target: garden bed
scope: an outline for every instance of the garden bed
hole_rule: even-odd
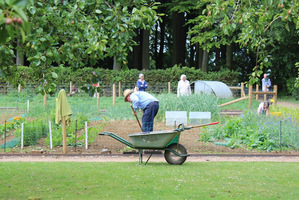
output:
[[[280,153],[288,155],[299,155],[299,152],[264,152],[253,150],[248,150],[245,148],[235,148],[233,149],[229,147],[218,145],[216,145],[212,142],[208,142],[198,141],[200,138],[201,128],[195,128],[181,132],[180,143],[184,145],[190,154],[259,154],[263,153],[270,154],[275,154]],[[127,146],[112,138],[107,136],[102,136],[96,135],[95,139],[93,144],[89,145],[88,149],[86,150],[84,145],[73,147],[68,146],[67,150],[69,154],[101,154],[102,150],[106,149],[113,154],[120,154],[127,151],[130,151]],[[123,138],[130,141],[128,134],[133,133],[137,133],[141,131],[136,121],[117,120],[115,121],[109,121],[105,127],[104,127],[103,131],[110,132],[114,133]],[[45,145],[45,138],[39,140],[37,144],[33,146],[27,146],[21,151],[20,147],[15,148],[5,153],[14,154],[20,153],[31,154],[62,154],[62,147],[60,146],[50,149],[48,145]],[[154,131],[165,130],[170,130],[175,128],[171,127],[165,125],[165,123],[155,123],[154,127]],[[94,126],[103,122],[101,121],[91,121],[89,126]],[[15,137],[10,134],[6,141],[8,141]]]

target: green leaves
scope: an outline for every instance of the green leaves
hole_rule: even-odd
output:
[[[194,25],[188,34],[192,36],[191,43],[199,43],[201,47],[208,50],[214,47],[218,48],[222,44],[229,44],[234,42],[238,43],[241,47],[247,48],[250,51],[256,52],[257,58],[257,70],[271,66],[271,60],[269,60],[270,51],[266,48],[271,45],[270,41],[275,41],[276,37],[272,37],[268,34],[270,27],[277,22],[284,23],[284,28],[288,31],[290,31],[290,23],[296,24],[297,31],[299,27],[298,19],[299,7],[298,1],[265,1],[262,3],[259,1],[244,1],[230,0],[226,1],[218,0],[211,2],[207,0],[199,2],[193,2],[193,5],[189,11],[191,11],[195,8],[203,12],[190,22]],[[255,73],[255,74],[249,78],[252,78],[251,82],[254,83],[259,75]],[[191,3],[193,1],[187,1]]]
[[[28,19],[27,16],[24,11],[26,6],[26,5],[30,3],[26,0],[21,0],[17,1],[13,0],[4,0],[6,1],[1,3],[0,12],[0,43],[5,43],[10,36],[12,40],[16,37],[22,37],[22,40],[24,43],[26,35],[30,32],[30,27],[28,23]]]
[[[28,56],[36,58],[36,54],[47,52],[47,53],[33,62],[31,66],[36,66],[46,68],[54,63],[66,63],[73,68],[82,67],[89,63],[94,63],[107,57],[112,57],[116,56],[117,60],[121,63],[127,63],[127,59],[128,51],[132,50],[132,47],[135,43],[133,39],[135,35],[135,29],[140,28],[148,28],[153,25],[156,18],[156,12],[148,5],[144,6],[145,1],[141,1],[135,2],[134,7],[124,3],[117,2],[117,3],[97,1],[97,3],[93,1],[79,1],[75,3],[68,2],[58,7],[59,1],[55,1],[55,3],[48,3],[40,4],[37,2],[33,5],[29,7],[29,13],[35,16],[32,23],[36,25],[33,28],[32,34],[29,35],[28,41],[32,44],[34,44],[34,48],[27,48]],[[51,48],[51,53],[47,50]]]

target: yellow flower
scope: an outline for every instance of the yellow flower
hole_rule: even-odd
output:
[[[14,124],[14,122],[11,122],[11,124]]]

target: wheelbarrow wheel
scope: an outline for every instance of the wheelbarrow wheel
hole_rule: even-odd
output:
[[[169,164],[176,165],[180,165],[184,163],[187,157],[188,156],[178,156],[174,154],[174,153],[169,150],[165,150],[164,156],[166,160]],[[170,145],[167,148],[172,150],[178,153],[179,154],[187,154],[187,152],[184,146],[178,143],[174,143]]]

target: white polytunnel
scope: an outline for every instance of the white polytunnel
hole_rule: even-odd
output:
[[[232,98],[233,96],[232,92],[226,84],[222,82],[216,81],[196,81],[191,83],[194,84],[194,93],[201,93],[201,92],[209,94],[211,93],[216,95],[217,97],[222,98]]]

